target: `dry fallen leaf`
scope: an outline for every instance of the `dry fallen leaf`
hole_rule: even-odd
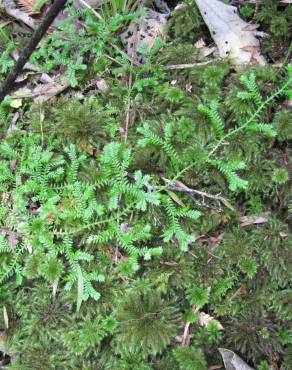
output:
[[[200,50],[200,54],[205,57],[210,55],[214,53],[218,49],[215,47],[207,47],[203,39],[204,38],[200,38],[194,45],[196,48]]]
[[[53,82],[46,84],[38,85],[33,91],[34,96],[37,96],[34,98],[34,102],[41,103],[42,103],[59,94],[69,87],[69,83],[65,84],[65,85],[58,82]]]
[[[193,87],[191,82],[189,82],[185,85],[185,89],[187,92],[191,92]]]
[[[141,63],[145,63],[146,60],[145,55],[138,54],[138,49],[142,48],[146,45],[148,50],[151,50],[153,46],[156,39],[162,36],[165,24],[167,20],[167,15],[155,11],[151,9],[147,9],[146,12],[147,12],[146,16],[142,16],[139,20],[138,24],[135,22],[131,22],[127,30],[121,34],[121,39],[127,51],[128,56],[132,59]]]
[[[237,355],[232,351],[227,349],[221,348],[219,348],[219,352],[221,353],[225,367],[226,370],[255,370],[249,366]]]
[[[202,49],[201,47],[200,53],[201,51],[201,55],[205,57],[210,55],[216,52],[217,52],[218,48],[217,50],[217,47],[203,47]]]
[[[203,38],[201,38],[193,45],[198,49],[200,49],[206,46],[205,42],[204,42]]]
[[[19,243],[19,241],[17,235],[13,233],[12,233],[8,235],[8,242],[9,248],[14,249],[15,249],[15,248]]]
[[[96,84],[97,89],[103,93],[107,92],[108,88],[107,82],[103,79],[101,79],[97,81]]]
[[[241,226],[248,226],[253,224],[257,224],[266,223],[270,214],[270,212],[265,212],[260,214],[252,216],[244,216],[240,218]]]
[[[52,82],[37,85],[33,90],[25,87],[21,88],[14,92],[11,96],[11,101],[10,106],[16,108],[20,107],[22,103],[22,99],[29,98],[33,98],[35,103],[42,103],[59,94],[70,86],[69,82],[65,84],[61,84],[59,81],[61,77],[59,76],[56,81],[52,80]]]
[[[177,196],[177,194],[170,190],[166,190],[168,194],[172,199],[175,202],[182,207],[185,207],[185,205],[181,199]]]
[[[237,8],[233,6],[225,4],[218,0],[196,0],[197,5],[208,28],[219,50],[219,53],[222,58],[229,57],[232,63],[238,65],[250,63],[263,65],[267,63],[260,52],[260,46],[259,41],[255,36],[255,26],[247,23],[240,18],[237,12]]]
[[[218,330],[222,330],[224,329],[220,322],[213,317],[208,314],[204,313],[205,312],[200,312],[199,315],[198,321],[199,325],[203,327],[207,326],[210,322],[212,322],[217,325]]]
[[[12,17],[22,22],[28,26],[33,29],[36,29],[37,25],[37,22],[30,16],[24,11],[18,9],[14,1],[12,0],[3,0],[1,3],[6,13],[7,14]]]

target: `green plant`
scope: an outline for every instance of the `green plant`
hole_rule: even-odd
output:
[[[202,288],[198,286],[194,286],[196,287],[189,288],[187,292],[188,294],[188,299],[191,305],[193,305],[197,307],[195,308],[200,308],[207,304],[209,300],[209,293],[207,289]]]
[[[162,298],[159,293],[149,292],[144,293],[140,292],[130,291],[122,301],[122,303],[117,310],[117,318],[119,322],[119,332],[117,336],[118,344],[118,348],[122,348],[131,353],[136,351],[141,352],[142,356],[154,355],[162,352],[175,336],[177,331],[177,326],[180,319],[180,315],[176,306]]]
[[[267,22],[270,26],[270,30],[274,36],[279,37],[284,37],[288,35],[290,22],[292,14],[290,5],[283,10],[278,9],[277,2],[273,0],[269,0],[266,5],[262,7],[260,11],[257,15],[257,19],[262,22]],[[273,13],[273,19],[269,18]]]
[[[291,220],[291,203],[289,199],[290,133],[291,67],[246,66],[238,72],[224,60],[188,69],[169,70],[163,64],[180,64],[184,55],[189,63],[206,60],[191,45],[204,35],[201,17],[192,3],[174,13],[169,23],[171,39],[155,43],[151,50],[139,50],[146,62],[143,66],[132,64],[121,50],[117,36],[130,19],[137,20],[138,14],[109,17],[106,22],[91,11],[73,12],[74,26],[65,22],[56,33],[50,34],[33,59],[40,69],[66,74],[74,85],[79,84],[82,95],[70,90],[68,96],[53,99],[39,106],[26,100],[15,126],[9,99],[0,105],[0,117],[5,126],[0,147],[0,274],[1,328],[6,351],[13,354],[12,369],[102,369],[147,370],[206,369],[222,362],[218,347],[230,348],[253,367],[291,369],[291,347],[290,270],[288,266],[291,249],[288,224]],[[279,32],[286,32],[285,23],[289,24],[288,6],[281,4],[275,11]],[[272,27],[271,6],[276,0],[268,0],[263,30]],[[96,90],[96,80],[105,79],[107,87],[104,91]],[[274,35],[262,42],[273,45],[278,36]],[[86,70],[70,70],[75,61]],[[266,9],[260,4],[255,17]],[[284,50],[289,39],[287,35],[282,40]],[[62,66],[58,64],[60,55],[65,58]]]
[[[282,184],[286,183],[289,179],[289,175],[287,171],[284,169],[279,168],[274,170],[273,179],[273,181],[277,184]]]
[[[106,19],[113,17],[119,15],[132,13],[138,9],[139,3],[137,0],[108,0],[102,3],[102,12]]]
[[[250,358],[252,358],[257,361],[262,358],[263,354],[271,361],[272,358],[283,352],[282,345],[277,335],[277,327],[270,318],[266,317],[261,318],[258,314],[254,315],[250,312],[246,317],[235,316],[233,321],[229,328],[233,331],[228,339],[229,342],[232,338],[236,350],[246,354]]]
[[[5,76],[10,69],[14,64],[14,62],[12,58],[10,57],[10,53],[14,50],[15,46],[14,42],[10,41],[6,46],[6,48],[2,51],[0,59],[0,67],[1,65],[0,71],[0,75]]]
[[[93,350],[96,351],[100,345],[103,338],[113,333],[115,329],[117,324],[115,319],[109,316],[105,318],[98,314],[92,322],[92,318],[85,318],[80,324],[78,329],[74,328],[75,329],[64,334],[64,340],[65,344],[68,348],[68,350],[79,355],[88,356],[88,352]]]
[[[240,13],[243,18],[247,19],[252,17],[254,13],[254,9],[253,7],[248,5],[245,5],[240,7]]]
[[[29,114],[30,127],[32,131],[41,135],[46,139],[47,135],[51,135],[59,139],[69,145],[73,142],[80,149],[92,155],[95,149],[99,149],[112,138],[117,130],[117,126],[114,119],[117,115],[117,109],[108,104],[104,107],[101,101],[95,97],[91,96],[82,100],[74,99],[61,99],[55,107],[45,106],[45,113],[49,112],[42,122],[40,117],[41,111],[38,105],[33,106]]]
[[[8,128],[11,121],[12,115],[12,110],[10,106],[10,100],[11,99],[7,98],[2,102],[0,104],[0,122],[2,127],[6,129]],[[2,133],[5,134],[5,133],[6,132]]]
[[[213,139],[207,148],[202,149],[201,157],[203,157],[205,163],[215,168],[225,176],[229,185],[230,190],[235,191],[247,188],[248,182],[242,179],[238,176],[237,171],[246,168],[246,164],[236,155],[232,161],[229,155],[228,150],[224,150],[223,143],[239,134],[248,136],[263,135],[273,138],[277,135],[271,124],[265,124],[258,121],[261,114],[277,96],[288,94],[292,79],[292,67],[288,66],[288,77],[281,87],[274,93],[264,100],[260,92],[256,83],[254,74],[241,76],[240,81],[246,87],[246,91],[241,91],[237,93],[237,97],[244,102],[250,102],[254,107],[249,114],[244,122],[237,122],[237,126],[226,131],[225,124],[218,111],[218,102],[214,101],[209,102],[209,106],[200,104],[197,109],[208,117],[212,127],[213,133]],[[172,165],[177,174],[174,176],[174,180],[197,165],[197,162],[191,163],[184,168],[180,169],[182,167],[179,163],[179,155],[171,143],[172,135],[172,124],[166,124],[164,131],[164,139],[159,138],[150,128],[146,123],[143,128],[137,130],[145,137],[139,141],[140,145],[154,145],[160,147],[169,158]],[[218,158],[219,149],[221,149],[220,157]],[[216,153],[217,159],[212,159]]]
[[[193,41],[194,37],[199,38],[198,34],[203,23],[202,18],[194,1],[186,1],[184,5],[179,9],[175,11],[173,16],[168,23],[167,30],[168,35],[169,34],[170,38],[175,39],[187,41]]]
[[[40,12],[40,11],[45,4],[46,4],[47,0],[37,0],[34,5],[33,7],[33,11],[37,13]]]
[[[287,110],[282,110],[275,115],[274,122],[273,121],[274,126],[277,131],[279,140],[283,141],[292,139],[292,135],[291,124],[290,124],[292,116],[291,112]]]
[[[73,87],[78,86],[78,75],[87,69],[87,61],[90,57],[92,61],[96,58],[98,65],[111,63],[106,60],[107,50],[111,55],[113,52],[111,44],[116,43],[116,39],[113,33],[121,27],[123,23],[135,18],[135,15],[122,16],[116,15],[116,16],[106,20],[102,18],[96,19],[96,16],[89,10],[77,11],[72,8],[66,9],[70,14],[69,18],[61,22],[56,30],[44,39],[43,46],[32,54],[30,61],[38,66],[41,71],[49,72],[56,69],[60,69],[63,75],[62,80],[63,84],[69,84]],[[84,21],[87,27],[81,27],[77,25],[81,17]]]
[[[78,168],[86,159],[85,155],[78,155],[73,145],[66,148],[63,154],[55,154],[53,150],[56,143],[52,142],[48,148],[42,149],[39,144],[40,136],[26,135],[21,138],[19,151],[6,141],[1,147],[1,156],[6,159],[1,162],[2,170],[1,187],[5,194],[2,201],[1,222],[7,230],[7,237],[2,237],[1,242],[2,263],[1,282],[15,273],[19,284],[25,275],[32,276],[42,275],[56,290],[60,277],[66,282],[66,289],[70,289],[77,281],[78,306],[90,297],[99,300],[99,294],[94,287],[95,282],[104,282],[104,275],[85,268],[95,257],[84,249],[86,245],[99,246],[110,243],[118,246],[125,252],[130,255],[134,270],[137,269],[138,257],[142,256],[146,260],[163,252],[161,246],[148,247],[146,243],[152,239],[151,224],[143,224],[138,221],[129,223],[127,215],[147,211],[149,206],[165,205],[170,219],[162,236],[167,243],[175,235],[179,241],[181,249],[185,250],[190,239],[180,226],[178,219],[184,217],[197,218],[200,213],[186,209],[177,209],[169,200],[150,188],[150,178],[137,171],[133,174],[133,181],[129,181],[128,170],[131,160],[131,151],[117,143],[108,144],[99,160],[99,176],[94,183],[81,182],[78,177]],[[14,200],[11,209],[7,202],[11,190]],[[16,168],[11,170],[8,165],[11,160],[16,162]],[[80,240],[80,236],[85,235],[85,240]]]
[[[199,370],[206,369],[207,367],[206,359],[205,359],[204,355],[201,350],[194,347],[182,346],[180,346],[174,349],[174,356],[176,359],[179,365],[179,369],[192,370]]]

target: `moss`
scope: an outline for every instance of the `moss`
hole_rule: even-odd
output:
[[[44,112],[37,106],[32,107],[29,117],[30,129],[34,132],[46,136],[52,134],[58,139],[65,143],[75,143],[81,149],[92,155],[95,149],[99,149],[114,136],[116,129],[115,118],[117,114],[116,109],[110,106],[104,106],[100,100],[92,96],[81,100],[74,98],[65,98],[58,101],[57,106],[52,106],[49,102],[44,108]],[[44,119],[40,118],[44,114]]]
[[[171,38],[150,63],[142,67],[131,66],[121,59],[123,66],[118,69],[103,58],[82,74],[82,95],[73,98],[70,94],[39,106],[32,104],[28,111],[26,105],[18,128],[1,144],[1,227],[24,228],[25,245],[9,238],[9,247],[1,240],[0,261],[4,271],[16,260],[15,271],[25,273],[12,275],[0,287],[0,298],[8,313],[9,323],[6,339],[7,352],[14,354],[12,369],[77,369],[204,369],[220,362],[218,346],[232,349],[255,368],[261,363],[290,369],[291,356],[289,283],[291,276],[288,266],[291,250],[288,225],[291,206],[289,182],[290,166],[291,113],[286,101],[288,96],[282,93],[253,118],[264,125],[261,132],[240,130],[258,106],[256,99],[241,99],[248,91],[242,84],[242,74],[254,74],[258,92],[265,98],[276,92],[286,77],[285,68],[250,66],[237,71],[226,60],[181,71],[164,71],[162,64],[192,63],[203,59],[192,46],[205,30],[197,9],[191,3],[175,13],[169,24],[168,34]],[[283,38],[285,51],[290,37],[289,8],[268,0],[266,9],[260,7],[263,27],[271,32],[273,38],[265,40],[272,49]],[[230,173],[248,182],[247,188],[230,191],[226,174]],[[270,213],[266,222],[242,226],[242,216],[256,217],[263,212]],[[95,78],[95,72],[107,81],[107,92],[99,92],[87,82]],[[200,313],[208,314],[222,324],[225,330],[221,332],[214,322],[205,327],[197,321]],[[86,277],[85,292],[98,300],[90,298],[76,312],[82,281]],[[188,322],[190,326],[190,346],[180,345]],[[125,139],[125,122],[129,102],[132,109],[128,135]],[[188,219],[181,217],[191,209],[201,212],[201,216]],[[77,258],[84,275],[69,275],[76,265]],[[279,136],[266,135],[265,129],[272,123]],[[78,233],[68,241],[61,236],[76,230],[78,225]],[[64,145],[76,143],[78,149],[64,151]],[[49,192],[33,193],[46,185]],[[47,202],[56,191],[61,196]],[[1,329],[5,328],[4,317],[0,316]],[[144,197],[154,200],[145,206]],[[180,239],[184,241],[184,252],[180,247]],[[158,255],[146,253],[154,248]],[[219,107],[211,116],[210,108]],[[150,198],[157,189],[159,196]],[[245,9],[246,18],[253,15]],[[269,18],[272,10],[277,18]],[[270,59],[274,53],[266,49]],[[7,207],[8,199],[15,207]],[[137,257],[137,250],[146,252]],[[131,73],[132,89],[128,86]],[[69,158],[73,159],[74,165],[69,165]],[[195,192],[186,191],[186,186]]]
[[[291,126],[292,118],[292,112],[288,110],[282,110],[275,115],[273,123],[278,133],[278,136],[281,141],[285,141],[290,140],[292,139],[292,130]]]
[[[202,34],[202,27],[204,23],[195,3],[192,1],[188,1],[179,9],[175,11],[174,15],[168,23],[167,29],[167,33],[172,40],[175,39],[181,42],[193,42],[195,38],[199,39]]]

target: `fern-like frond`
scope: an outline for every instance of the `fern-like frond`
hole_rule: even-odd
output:
[[[209,118],[216,135],[217,139],[219,139],[223,137],[224,133],[224,123],[218,112],[219,104],[217,101],[211,101],[209,106],[204,106],[206,105],[200,104],[198,106],[198,110],[203,113],[205,113]]]

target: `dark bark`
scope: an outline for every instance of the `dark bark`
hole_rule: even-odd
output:
[[[60,11],[65,5],[67,0],[55,0],[45,15],[38,28],[34,32],[29,42],[21,54],[19,58],[16,62],[14,66],[7,76],[0,88],[0,102],[4,99],[7,94],[13,89],[15,81],[17,77],[22,70],[24,66],[48,29]]]

